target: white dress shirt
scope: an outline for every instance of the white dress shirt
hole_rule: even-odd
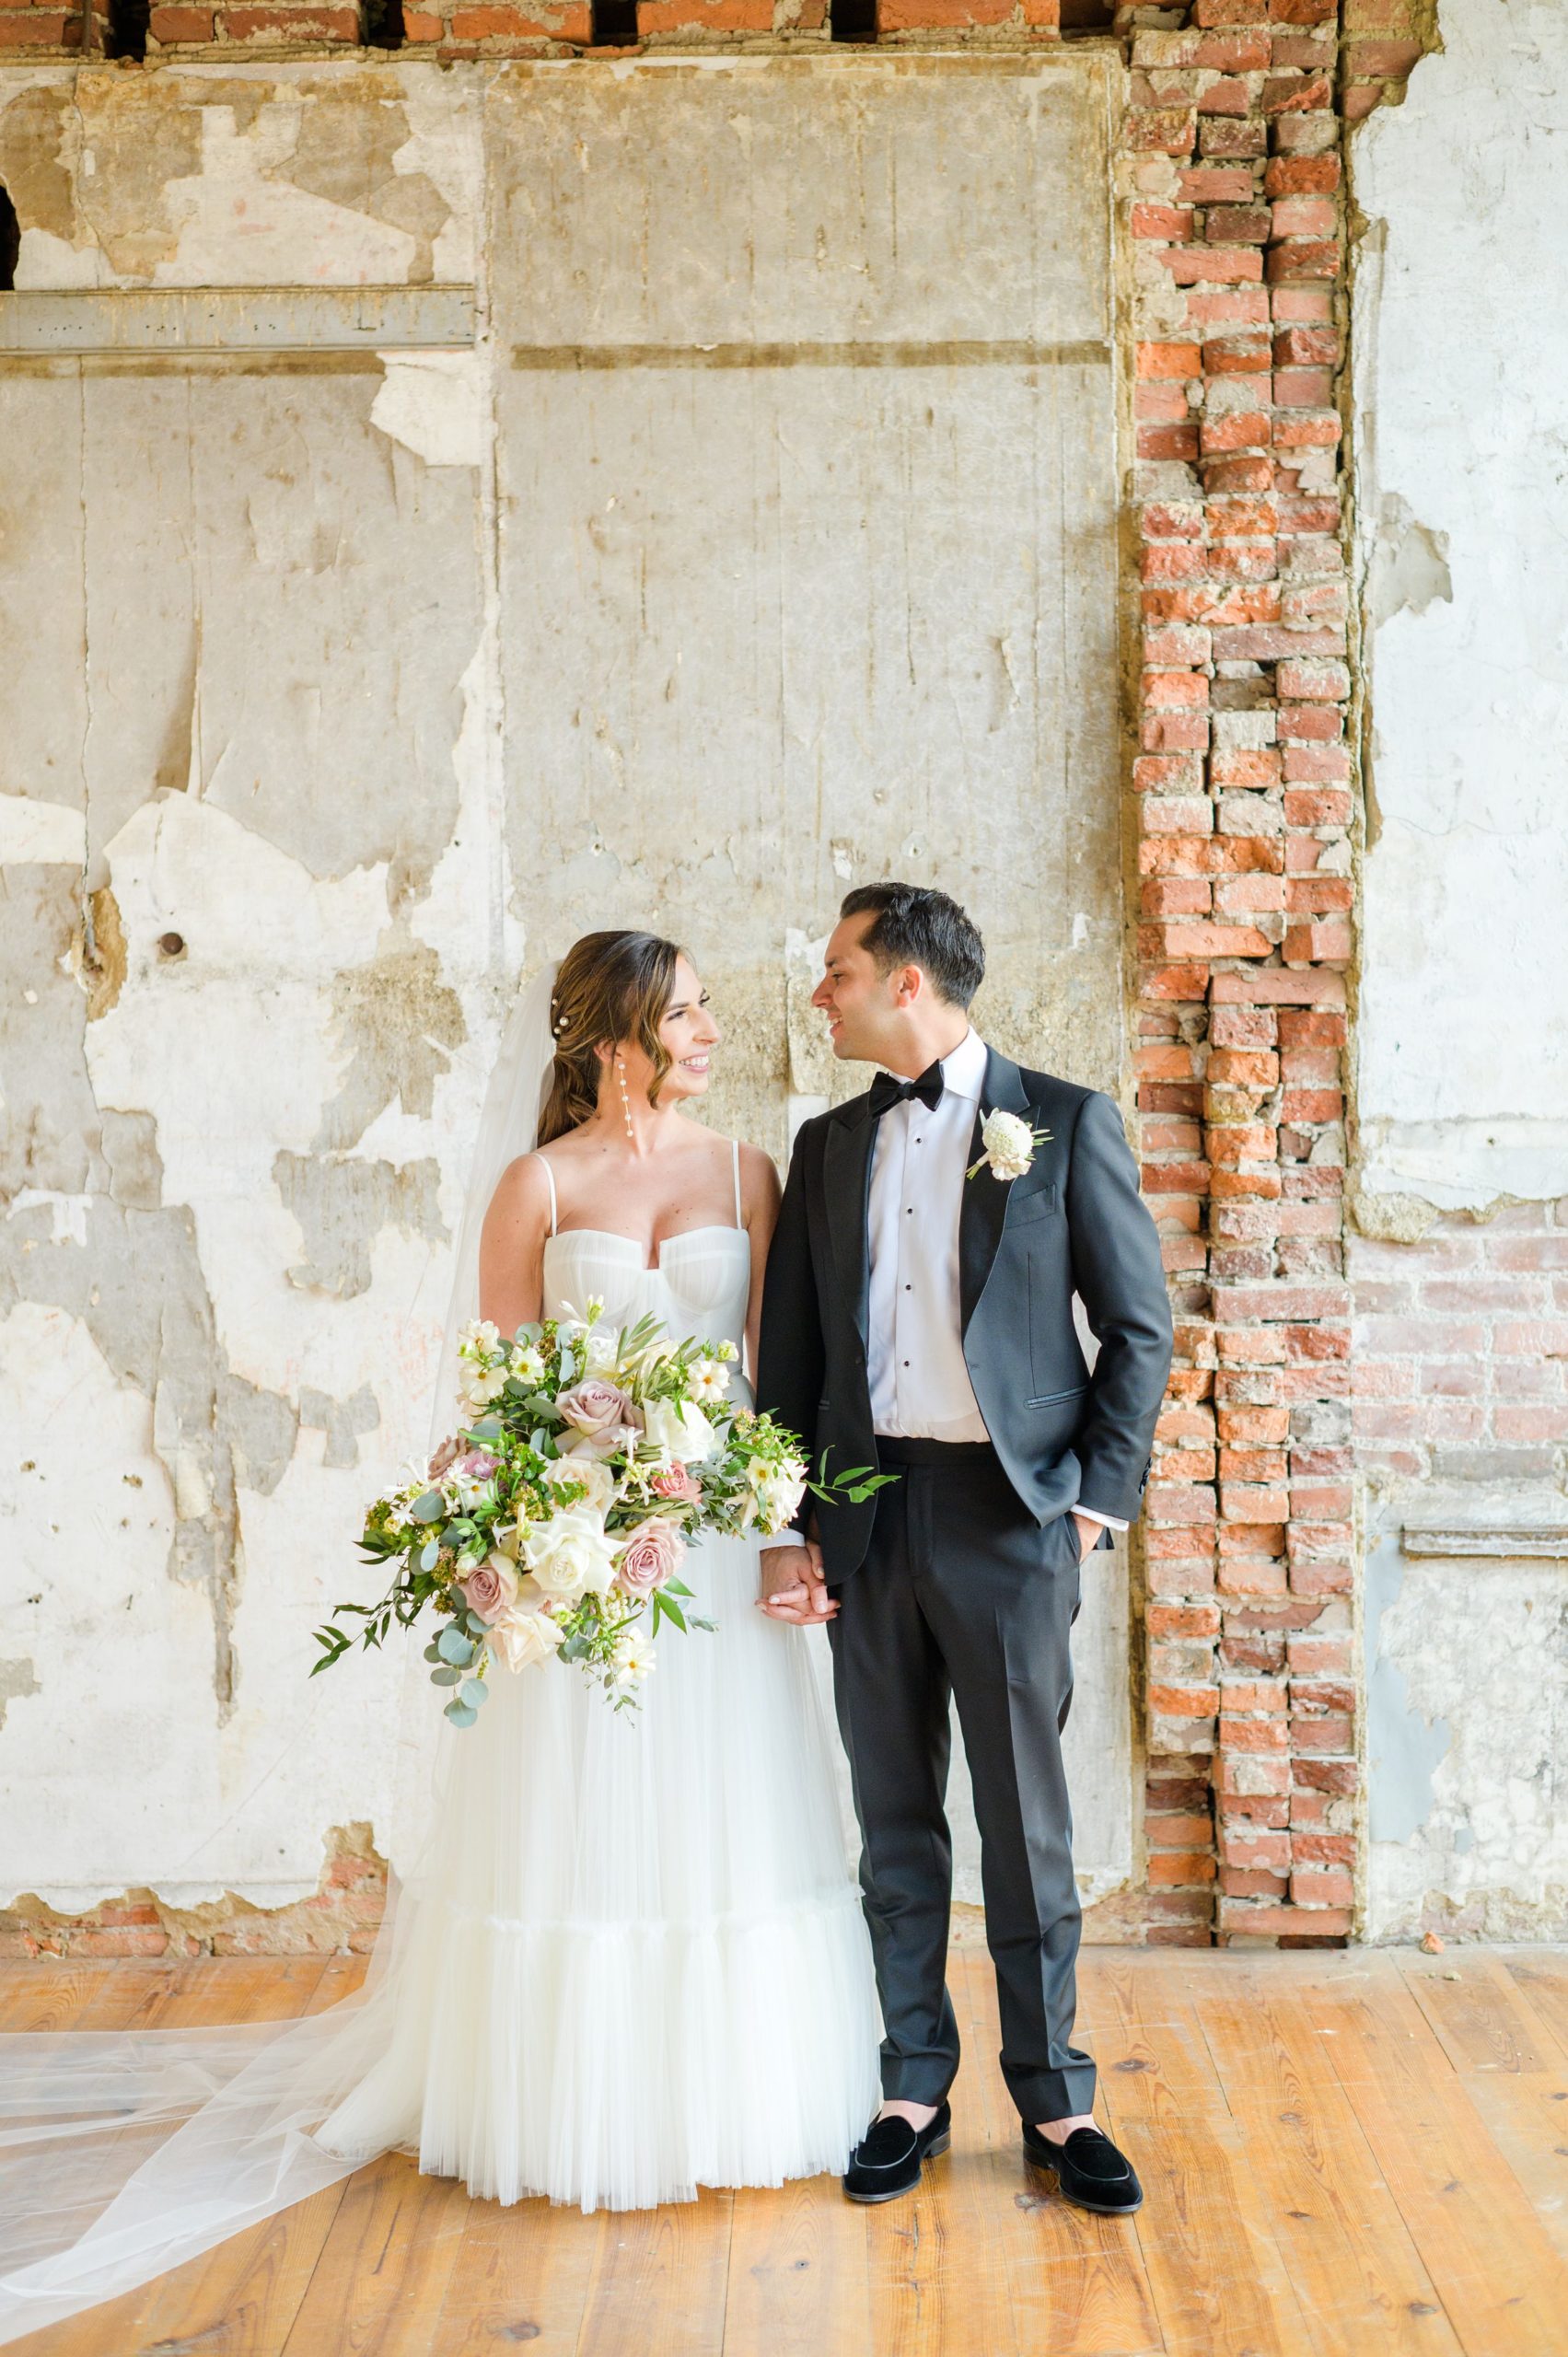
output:
[[[882,1116],[873,1154],[868,1206],[869,1273],[867,1371],[874,1431],[888,1437],[983,1444],[990,1438],[970,1382],[963,1348],[959,1277],[959,1225],[976,1116],[981,1105],[987,1065],[986,1045],[972,1028],[942,1062],[943,1095],[934,1109],[916,1097],[893,1106]],[[1086,1518],[1123,1530],[1125,1523],[1078,1506]],[[771,1543],[789,1543],[800,1534],[788,1531]]]

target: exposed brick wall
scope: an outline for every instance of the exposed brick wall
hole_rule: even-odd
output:
[[[1512,1496],[1568,1482],[1568,1198],[1554,1204],[1512,1204],[1483,1222],[1456,1214],[1440,1219],[1418,1242],[1380,1242],[1352,1234],[1347,1260],[1354,1289],[1353,1412],[1358,1465],[1375,1481],[1487,1485]]]
[[[1163,1228],[1179,1304],[1178,1359],[1151,1491],[1147,1536],[1150,1937],[1166,1940],[1343,1938],[1353,1924],[1355,1781],[1348,1306],[1342,1248],[1353,797],[1337,376],[1343,357],[1343,235],[1336,0],[1194,0],[1185,28],[1135,32],[1127,135],[1139,327],[1136,403],[1144,644],[1136,785],[1141,799],[1140,1091],[1147,1188]]]
[[[267,1910],[230,1895],[204,1907],[179,1910],[145,1889],[129,1891],[80,1914],[61,1915],[30,1894],[18,1897],[11,1908],[0,1910],[0,1961],[48,1956],[87,1957],[188,1957],[208,1956],[368,1953],[386,1909],[387,1864],[375,1850],[368,1823],[335,1828],[325,1837],[326,1858],[318,1892],[292,1905]]]

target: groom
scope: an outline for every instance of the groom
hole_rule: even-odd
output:
[[[926,2157],[947,2149],[959,2036],[945,1981],[952,1859],[943,1805],[956,1695],[981,1833],[987,1936],[998,1983],[1004,2077],[1022,2119],[1025,2153],[1082,2206],[1110,2214],[1135,2211],[1143,2196],[1132,2166],[1093,2123],[1094,2062],[1072,2044],[1079,1918],[1060,1737],[1072,1696],[1069,1630],[1078,1608],[1081,1558],[1138,1515],[1173,1342],[1159,1250],[1116,1109],[1106,1097],[1016,1065],[981,1041],[966,1012],[984,972],[981,937],[962,910],[940,890],[881,882],[846,897],[813,1002],[828,1017],[835,1055],[882,1066],[869,1091],[805,1124],[797,1138],[765,1278],[757,1399],[837,1470],[871,1464],[897,1478],[862,1504],[804,1505],[794,1533],[762,1551],[762,1608],[780,1620],[829,1624],[838,1713],[864,1843],[860,1874],[885,2025],[882,2111],[855,2149],[842,2184],[852,2200],[880,2202],[915,2186]],[[986,1148],[982,1124],[996,1110],[1013,1116],[1014,1157]],[[1074,1328],[1075,1293],[1100,1343],[1091,1373]]]

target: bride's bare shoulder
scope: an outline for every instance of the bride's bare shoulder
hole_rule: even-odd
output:
[[[538,1150],[516,1158],[503,1171],[491,1199],[490,1216],[526,1225],[537,1223],[548,1225],[550,1214],[550,1178],[545,1169],[542,1153]]]
[[[775,1211],[780,1199],[781,1188],[777,1168],[770,1154],[761,1147],[745,1140],[738,1142],[742,1201],[749,1220],[758,1207]]]

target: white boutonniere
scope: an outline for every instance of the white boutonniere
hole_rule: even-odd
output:
[[[984,1116],[981,1136],[984,1149],[981,1157],[965,1174],[971,1180],[981,1168],[988,1168],[999,1181],[1010,1183],[1028,1171],[1039,1146],[1051,1139],[1050,1130],[1034,1130],[1020,1117],[997,1108]]]

